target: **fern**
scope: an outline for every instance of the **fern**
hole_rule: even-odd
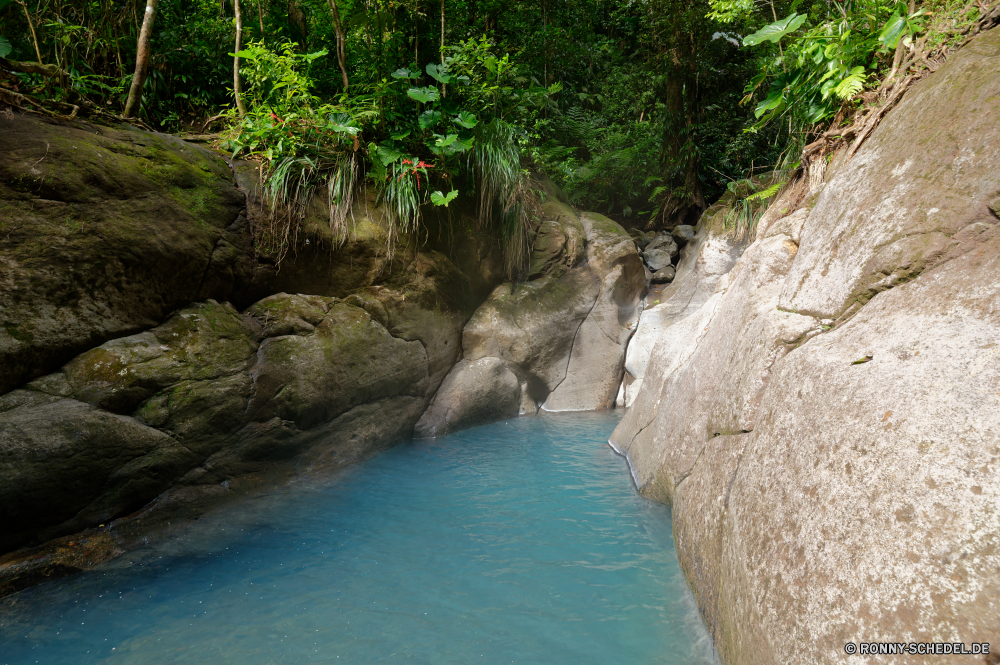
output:
[[[777,182],[766,189],[747,196],[745,200],[750,201],[756,201],[768,199],[775,195],[781,188],[783,184],[782,182]]]
[[[852,69],[848,75],[834,87],[833,92],[839,99],[846,100],[851,98],[862,90],[868,77],[864,67],[859,66]]]

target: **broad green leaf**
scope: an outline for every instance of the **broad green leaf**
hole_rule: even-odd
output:
[[[442,148],[446,147],[454,143],[458,138],[458,134],[450,134],[446,137],[441,135],[435,135],[435,147]]]
[[[889,20],[884,29],[880,33],[878,38],[879,42],[890,49],[895,49],[897,45],[904,33],[907,26],[906,18],[897,12]]]
[[[440,111],[434,110],[426,110],[418,117],[418,122],[421,129],[426,129],[434,126],[441,121],[442,115]]]
[[[424,87],[422,88],[410,88],[407,92],[408,97],[418,102],[424,103],[428,103],[436,101],[440,98],[440,93],[435,87]]]
[[[784,91],[782,87],[776,86],[771,87],[768,97],[758,104],[755,110],[755,117],[760,118],[766,112],[776,109],[784,103]]]
[[[311,62],[316,59],[328,55],[328,49],[323,49],[320,51],[316,52],[302,55],[301,58],[307,62]]]
[[[444,194],[440,191],[435,191],[431,193],[431,199],[434,205],[447,207],[451,201],[452,201],[458,196],[459,192],[456,190],[451,190],[448,194]]]
[[[419,72],[414,72],[407,68],[403,67],[398,69],[392,73],[392,77],[399,79],[414,79],[419,78]]]
[[[377,147],[376,153],[380,162],[385,166],[387,166],[403,157],[403,153],[394,147],[385,145],[384,144]]]
[[[347,125],[343,125],[336,123],[331,123],[328,127],[334,131],[338,133],[343,133],[348,134],[353,136],[358,134],[360,132],[360,128],[352,126]]]
[[[479,123],[475,115],[467,111],[463,110],[452,120],[466,129],[472,129]]]
[[[12,46],[9,41],[4,38],[0,35],[0,57],[4,58],[12,52]]]
[[[425,68],[428,74],[433,78],[443,84],[447,84],[451,82],[454,77],[448,74],[446,66],[429,63]]]
[[[766,26],[754,33],[744,38],[744,46],[753,46],[768,41],[775,43],[785,36],[798,29],[805,21],[807,17],[793,12],[787,17]]]
[[[394,133],[390,135],[390,138],[394,140],[402,140],[406,138],[411,134],[411,130],[407,130],[404,132]]]

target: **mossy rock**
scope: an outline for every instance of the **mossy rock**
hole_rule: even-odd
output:
[[[165,135],[78,125],[58,125],[22,115],[0,121],[0,217],[3,221],[0,240],[0,332],[0,380],[0,394],[62,364],[71,357],[106,340],[159,324],[172,310],[202,298],[230,299],[249,284],[250,261],[240,233],[229,229],[238,220],[245,201],[224,161],[206,150]]]

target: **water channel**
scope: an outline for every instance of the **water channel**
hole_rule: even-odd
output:
[[[93,570],[26,591],[0,605],[0,665],[203,663],[248,665],[310,663],[489,663],[606,664],[657,663],[711,665],[717,660],[675,557],[668,508],[637,496],[625,462],[605,444],[619,417],[614,412],[527,417],[480,427],[431,441],[411,441],[327,479],[302,482],[203,518],[181,534]]]

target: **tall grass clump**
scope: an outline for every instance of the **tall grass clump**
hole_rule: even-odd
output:
[[[504,251],[506,273],[512,280],[522,272],[527,263],[531,248],[529,239],[532,222],[537,213],[537,199],[528,184],[528,179],[520,164],[520,156],[517,144],[517,128],[499,118],[482,125],[473,152],[474,168],[479,194],[479,221],[481,225],[492,224],[498,231]]]

